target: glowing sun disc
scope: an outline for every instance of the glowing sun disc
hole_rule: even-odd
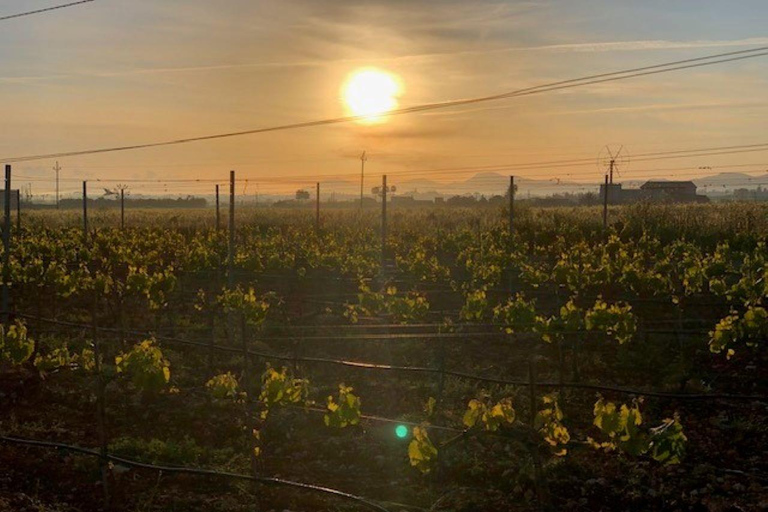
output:
[[[401,90],[400,82],[393,74],[374,68],[367,68],[355,71],[346,82],[343,89],[343,98],[348,110],[351,115],[363,117],[365,121],[371,122],[380,121],[383,115],[398,107],[398,96]]]

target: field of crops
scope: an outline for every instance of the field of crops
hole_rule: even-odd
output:
[[[498,209],[390,211],[384,248],[376,212],[326,211],[318,231],[311,212],[239,209],[231,237],[225,215],[218,230],[213,211],[131,211],[122,230],[115,212],[92,212],[87,233],[76,211],[27,213],[13,235],[4,274],[9,299],[0,340],[0,468],[0,503],[12,510],[194,510],[445,510],[768,510],[768,250],[768,206],[756,204],[640,205],[610,208],[610,229],[604,231],[600,209],[517,209],[511,231],[507,212]]]

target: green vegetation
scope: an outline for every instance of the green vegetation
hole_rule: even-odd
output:
[[[127,230],[116,229],[108,211],[97,217],[87,239],[76,225],[78,218],[38,211],[27,216],[10,254],[13,308],[22,315],[0,331],[0,367],[5,372],[28,372],[65,395],[64,403],[94,396],[95,347],[100,347],[112,452],[147,462],[201,465],[247,472],[250,457],[269,471],[326,483],[362,475],[402,466],[404,495],[426,507],[452,486],[493,487],[533,506],[543,497],[542,485],[573,487],[575,475],[607,473],[623,466],[647,476],[663,466],[715,464],[729,448],[729,434],[758,430],[765,417],[753,410],[742,425],[723,427],[721,439],[710,425],[726,422],[716,404],[636,397],[603,389],[599,385],[676,394],[766,394],[764,341],[768,338],[768,208],[758,205],[637,205],[611,209],[611,227],[603,233],[598,209],[519,209],[510,235],[503,210],[393,211],[383,268],[375,217],[371,212],[325,211],[324,229],[317,233],[307,212],[253,210],[239,213],[232,272],[227,276],[227,232],[215,230],[209,211],[131,212]],[[403,430],[407,445],[390,434],[397,422],[419,426]],[[659,508],[660,500],[622,503],[628,508]],[[360,488],[380,489],[368,476],[361,476]],[[49,423],[56,409],[34,411]],[[385,441],[375,430],[382,421],[388,429]],[[726,460],[738,470],[739,451]]]

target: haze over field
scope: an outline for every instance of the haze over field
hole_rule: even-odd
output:
[[[258,2],[231,0],[215,7],[205,0],[131,1],[102,0],[58,14],[18,20],[0,31],[0,107],[4,112],[0,158],[162,140],[341,116],[350,113],[343,89],[352,72],[372,66],[398,79],[397,104],[403,106],[496,93],[564,79],[768,44],[763,28],[768,20],[768,4],[758,0],[733,3],[718,1],[575,2],[562,0],[505,2],[363,1],[302,0],[293,2]],[[232,168],[264,193],[284,193],[320,181],[356,181],[364,149],[371,183],[382,173],[401,173],[401,180],[429,179],[442,184],[467,180],[479,172],[461,168],[595,157],[605,144],[623,144],[635,153],[766,142],[766,71],[760,58],[486,104],[391,118],[379,123],[352,123],[139,151],[63,159],[62,191],[76,192],[82,179],[225,178]],[[632,164],[621,179],[634,180],[660,176],[660,169],[672,169],[665,177],[685,179],[732,171],[761,176],[768,166],[768,157],[758,152]],[[591,164],[515,171],[522,178],[593,184],[601,180],[602,170]],[[16,173],[29,177],[38,195],[53,191],[51,160],[16,164]],[[50,5],[42,0],[7,0],[0,15]],[[210,185],[193,183],[171,187],[174,193],[210,193]],[[165,193],[166,185],[136,184],[135,193]],[[455,169],[445,173],[423,171],[444,168]]]
[[[4,171],[0,205],[0,511],[77,512],[409,511],[480,512],[768,511],[768,386],[768,4],[767,0],[5,0],[0,2],[0,164]]]

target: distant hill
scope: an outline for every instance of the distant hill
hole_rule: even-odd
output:
[[[440,194],[453,195],[473,194],[477,193],[487,195],[505,194],[509,183],[509,176],[493,172],[483,172],[465,180],[446,183],[438,183],[426,180],[407,180],[399,184],[399,192],[403,193],[417,188],[420,192],[424,189],[429,188]],[[515,181],[518,188],[518,194],[539,196],[563,193],[580,193],[599,190],[599,183],[593,182],[579,182],[553,179],[541,180],[518,177]],[[759,185],[768,186],[768,173],[757,175],[733,172],[726,172],[691,179],[700,188],[717,188],[730,190],[744,187],[753,188]],[[616,180],[628,188],[636,188],[645,183],[649,179],[627,180]],[[665,179],[653,177],[653,180],[659,181]],[[418,183],[418,187],[412,186]]]
[[[397,195],[413,196],[418,199],[432,200],[436,197],[446,197],[461,195],[481,194],[486,196],[505,195],[509,184],[509,175],[493,172],[481,172],[466,179],[444,182],[423,178],[410,179],[402,175],[391,175],[388,183],[397,187]],[[532,196],[547,196],[555,194],[597,192],[599,188],[599,181],[582,182],[553,179],[531,179],[517,176],[516,181],[519,197]],[[754,176],[736,172],[724,172],[691,179],[699,188],[699,193],[721,193],[739,188],[755,188],[759,185],[768,188],[768,173]],[[359,198],[360,182],[354,179],[321,182],[322,195],[324,199],[331,193],[338,201]],[[622,183],[625,188],[638,188],[649,179],[619,179],[615,182]],[[371,197],[371,188],[380,185],[378,177],[366,177],[364,193],[366,197]],[[277,195],[262,195],[264,200],[275,199],[292,199],[292,193]],[[653,177],[654,181],[664,181],[664,177]]]
[[[692,179],[699,187],[724,187],[728,188],[741,187],[753,187],[761,184],[764,186],[768,185],[768,173],[760,175],[754,176],[742,173],[732,172],[719,173],[719,174]]]

